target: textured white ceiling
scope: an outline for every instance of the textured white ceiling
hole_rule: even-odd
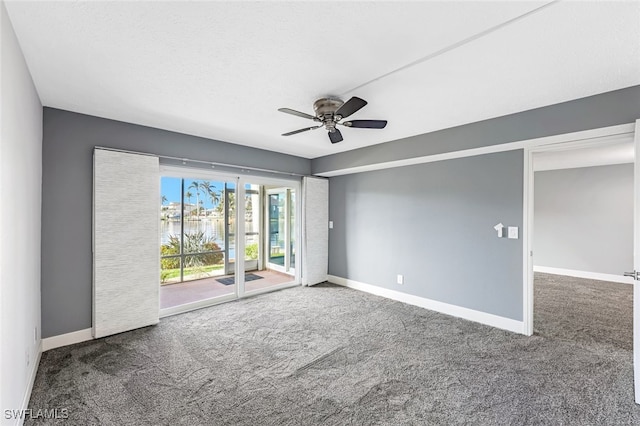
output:
[[[541,2],[107,2],[6,1],[6,5],[43,105],[312,158],[640,84],[640,2],[557,2],[506,25],[500,25],[549,3]],[[279,134],[307,126],[313,122],[276,112],[282,106],[311,113],[313,100],[326,95],[359,96],[370,104],[350,118],[389,119],[385,130],[343,129],[345,141],[333,146],[322,129],[284,138]],[[379,77],[468,39],[467,43],[385,77]]]

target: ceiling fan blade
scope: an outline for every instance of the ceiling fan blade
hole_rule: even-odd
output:
[[[322,127],[320,124],[319,126],[315,126],[301,129],[296,130],[282,134],[282,136],[288,136],[311,130],[313,130]]]
[[[339,108],[335,113],[335,115],[340,115],[343,119],[351,115],[359,110],[364,107],[368,103],[366,101],[360,98],[356,97],[352,97]]]
[[[309,119],[316,120],[316,117],[312,116],[313,115],[308,114],[298,111],[288,108],[279,108],[278,111],[289,114]]]
[[[328,135],[330,139],[332,144],[334,144],[343,141],[343,138],[341,132],[337,129],[336,128],[334,132],[328,132]]]
[[[387,124],[387,120],[350,120],[352,121],[347,121],[342,124],[348,127],[359,128],[365,128],[380,129],[385,128]]]

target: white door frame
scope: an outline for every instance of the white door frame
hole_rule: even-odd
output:
[[[635,151],[634,186],[634,271],[640,271],[640,119],[635,121],[635,133],[634,137]],[[635,402],[640,405],[640,282],[636,273],[636,278],[633,284],[634,288],[633,293],[633,345]]]
[[[205,180],[236,184],[236,200],[238,196],[239,178],[237,174],[190,167],[167,165],[160,165],[160,177],[170,177],[182,179]],[[234,266],[234,275],[236,279],[233,293],[193,302],[168,308],[160,309],[160,318],[182,313],[238,299],[243,293],[244,288],[240,288],[238,277],[238,264],[237,259]],[[239,221],[236,220],[236,229],[232,231],[238,236],[237,226]],[[238,254],[238,249],[236,245],[236,258]],[[225,262],[227,261],[225,256]]]
[[[295,193],[295,227],[290,231],[295,232],[295,242],[294,249],[296,253],[300,253],[301,235],[302,230],[301,225],[302,221],[300,219],[302,213],[301,200],[299,196],[301,189],[301,181],[273,178],[268,178],[257,176],[241,176],[239,184],[242,188],[242,195],[244,200],[244,184],[256,184],[266,186],[276,186],[288,189],[292,189]],[[263,209],[264,219],[264,233],[263,238],[268,238],[268,194],[273,190],[269,189],[264,191],[264,197],[265,197]],[[292,283],[286,283],[282,285],[283,287],[301,285],[301,269],[296,267],[292,269],[294,279]],[[244,203],[237,203],[238,213],[244,215]],[[268,265],[268,257],[269,253],[266,253],[268,246],[268,241],[265,245],[265,256],[264,265]],[[239,235],[244,235],[244,221],[238,221],[242,229],[238,229]],[[275,286],[264,290],[269,291],[275,289],[281,288],[281,286]],[[261,290],[251,291],[251,295],[264,291]],[[239,204],[242,204],[242,211],[239,210]],[[237,239],[236,241],[236,250],[239,247]],[[244,241],[242,241],[242,250],[244,250]],[[244,294],[244,286],[243,288],[243,296]]]
[[[628,137],[629,132],[620,133],[615,131],[608,135],[598,131],[597,135],[593,137],[581,138],[577,140],[569,141],[565,140],[524,148],[524,179],[523,238],[523,278],[525,285],[523,289],[523,321],[524,335],[533,335],[533,258],[534,206],[534,154],[538,153],[556,151],[566,151],[577,149],[604,146],[619,143],[621,137]]]
[[[523,236],[523,334],[530,336],[533,332],[533,306],[534,302],[533,285],[533,259],[534,179],[533,158],[535,153],[552,151],[601,146],[615,143],[615,136],[629,135],[635,133],[636,154],[634,172],[634,205],[636,210],[634,214],[634,269],[640,272],[640,229],[638,225],[640,221],[638,209],[640,205],[640,119],[633,124],[624,125],[586,131],[577,133],[573,139],[568,135],[560,135],[531,143],[524,147]],[[640,403],[640,287],[635,280],[633,317],[634,329],[633,335],[634,369],[634,386],[636,403]]]
[[[265,223],[265,233],[264,237],[265,247],[265,261],[269,268],[282,273],[295,275],[295,268],[291,268],[290,265],[291,252],[289,244],[292,230],[290,228],[290,217],[288,216],[285,219],[284,240],[288,245],[285,247],[284,266],[269,262],[270,257],[269,246],[270,242],[269,229],[270,223]],[[284,187],[268,189],[265,194],[265,204],[264,209],[266,222],[270,221],[270,203],[269,196],[276,194],[285,194],[285,214],[288,215],[290,210],[291,195],[292,189],[295,194],[296,190],[290,186],[282,186]]]

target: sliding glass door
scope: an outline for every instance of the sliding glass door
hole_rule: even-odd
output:
[[[168,314],[237,298],[249,293],[265,291],[301,282],[295,272],[295,255],[298,230],[296,218],[299,213],[295,198],[300,183],[263,178],[251,178],[227,177],[189,169],[164,167],[161,182],[161,211],[160,215],[161,243],[161,309]]]
[[[262,227],[263,217],[261,213],[263,190],[261,185],[245,183],[245,197],[245,210],[244,214],[245,218],[244,238],[245,244],[245,272],[257,271],[262,269],[262,259],[260,255],[262,248]]]
[[[269,223],[268,246],[268,266],[273,269],[278,271],[292,274],[295,273],[295,231],[295,190],[291,188],[277,188],[268,190],[268,213]]]
[[[234,206],[236,182],[220,180],[205,180],[189,177],[162,177],[161,182],[162,205],[161,210],[161,309],[217,297],[232,295],[236,293],[234,277],[235,245],[235,234],[234,230],[235,216]]]
[[[246,248],[244,293],[253,293],[279,287],[296,281],[295,268],[295,246],[297,230],[295,226],[297,213],[295,201],[295,187],[269,185],[245,184],[245,234]]]

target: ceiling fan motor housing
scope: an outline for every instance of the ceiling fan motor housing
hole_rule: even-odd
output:
[[[322,98],[316,101],[315,101],[313,106],[316,116],[325,126],[327,130],[331,132],[335,131],[336,122],[342,118],[338,116],[335,116],[335,112],[345,103],[341,100],[336,98]]]

